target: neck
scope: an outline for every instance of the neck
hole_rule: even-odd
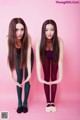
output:
[[[52,43],[52,39],[47,39],[46,42],[47,44],[51,44]]]
[[[15,46],[18,48],[21,48],[21,40],[16,40]]]
[[[16,43],[20,43],[22,41],[20,39],[16,39]]]

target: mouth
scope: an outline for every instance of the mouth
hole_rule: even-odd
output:
[[[51,38],[53,36],[48,36],[46,37]]]
[[[23,35],[18,35],[18,37],[21,37]]]
[[[17,36],[17,39],[22,39],[22,36]]]
[[[16,37],[21,38],[23,36],[18,36]]]

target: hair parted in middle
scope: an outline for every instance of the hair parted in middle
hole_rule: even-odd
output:
[[[11,70],[12,72],[15,67],[14,56],[14,52],[16,40],[16,24],[21,23],[24,27],[24,32],[23,36],[21,40],[21,50],[20,63],[20,67],[22,67],[26,65],[27,63],[27,56],[28,42],[28,34],[27,27],[23,19],[21,18],[13,18],[10,23],[9,25],[8,38],[8,46],[9,50],[8,55],[8,62]]]
[[[43,24],[42,27],[41,36],[40,49],[40,58],[42,62],[45,58],[45,54],[46,42],[46,38],[47,40],[45,33],[46,29],[46,25],[49,24],[53,25],[54,29],[54,34],[52,40],[53,38],[52,42],[53,41],[52,45],[53,44],[54,55],[53,60],[54,64],[56,62],[58,62],[59,58],[59,43],[57,33],[57,26],[55,21],[51,19],[50,20],[46,20]]]

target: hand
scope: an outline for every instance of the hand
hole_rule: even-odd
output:
[[[54,84],[54,81],[50,81],[49,83],[50,85]]]
[[[57,84],[61,82],[61,79],[56,79],[58,80],[51,81],[50,84]]]
[[[16,83],[17,86],[22,88],[22,84],[21,84],[17,82]]]
[[[47,81],[43,82],[47,85],[51,85],[51,82],[45,82]]]
[[[11,77],[11,78],[16,85],[17,86],[22,88],[22,85],[16,81],[16,80],[13,75],[13,73]]]
[[[23,85],[27,82],[25,80],[24,83],[23,81],[21,85]]]
[[[47,85],[51,85],[51,83],[49,82],[44,81],[46,80],[41,79],[40,82]]]

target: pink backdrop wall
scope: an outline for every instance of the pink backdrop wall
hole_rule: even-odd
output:
[[[11,98],[11,96],[17,99],[15,85],[11,82],[9,78],[9,74],[8,70],[9,70],[7,63],[7,55],[6,48],[7,50],[6,43],[6,36],[8,33],[8,28],[10,20],[15,17],[19,17],[23,18],[27,25],[28,29],[29,32],[32,38],[32,44],[35,51],[35,42],[39,40],[40,40],[41,28],[43,22],[47,19],[53,19],[56,21],[58,29],[58,36],[59,36],[63,39],[64,43],[64,71],[63,78],[62,82],[58,85],[57,97],[56,99],[57,103],[60,103],[60,101],[71,101],[80,100],[80,62],[79,64],[80,58],[79,48],[80,46],[80,3],[78,4],[57,4],[55,0],[16,0],[12,1],[8,0],[0,0],[0,101],[4,101],[4,98],[7,99]],[[38,101],[45,101],[44,93],[42,84],[39,83],[37,79],[36,69],[35,65],[35,61],[34,63],[34,67],[33,69],[31,81],[32,85],[29,99],[29,103],[31,103],[33,104],[35,100],[36,100],[38,104]],[[3,102],[0,102],[0,106],[1,104]],[[42,99],[41,97],[42,95]]]

